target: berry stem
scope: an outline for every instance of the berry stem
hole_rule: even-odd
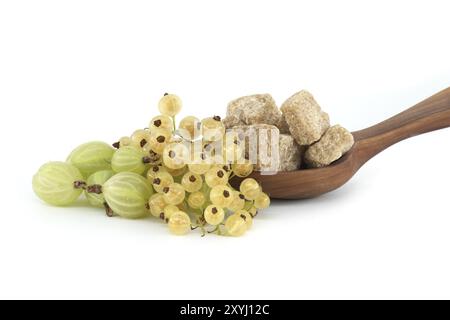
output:
[[[144,164],[148,164],[152,163],[152,160],[150,156],[145,156],[142,158],[142,161]]]
[[[248,201],[250,202],[246,203],[244,208],[247,212],[252,207],[254,203],[253,201]]]
[[[82,181],[74,181],[73,185],[75,189],[81,189],[85,190],[87,185],[86,182]]]
[[[104,203],[105,211],[106,215],[109,217],[113,217],[114,215],[114,213],[107,203],[106,202]]]
[[[222,226],[220,225],[218,225],[217,228],[217,235],[220,235],[218,236],[222,235],[222,232],[220,227]]]
[[[175,116],[172,117],[173,125],[173,134],[176,130],[176,123]]]
[[[209,233],[213,233],[218,231],[218,226],[217,226],[212,230],[207,232]]]
[[[202,233],[201,237],[204,237],[206,235],[207,231],[204,226],[204,223],[201,223],[203,222],[199,219],[197,219],[197,228],[201,228],[200,229]]]
[[[85,188],[86,192],[90,193],[101,194],[102,192],[102,186],[97,184],[93,184],[95,185],[90,185]]]

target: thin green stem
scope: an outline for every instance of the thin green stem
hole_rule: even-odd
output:
[[[234,190],[236,189],[232,186],[231,185],[228,181],[227,186],[229,187]]]
[[[199,210],[201,211],[201,214],[203,214],[206,207],[205,208],[206,201],[205,199],[205,203],[201,206]]]
[[[205,228],[203,223],[201,223],[201,222],[198,218],[197,220],[197,224],[200,229],[201,229],[202,233],[201,237],[204,237],[206,235],[207,231]]]
[[[173,125],[173,134],[176,130],[176,123],[175,116],[172,117]]]
[[[218,228],[217,226],[212,230],[207,232],[209,233],[213,233],[217,232]]]
[[[254,203],[253,201],[248,201],[250,202],[246,203],[244,209],[247,211],[252,207]]]

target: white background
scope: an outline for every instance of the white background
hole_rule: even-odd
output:
[[[155,220],[133,221],[106,218],[101,210],[90,209],[82,202],[68,209],[49,207],[36,198],[31,189],[31,177],[41,164],[50,160],[64,160],[73,147],[90,140],[114,141],[119,137],[147,124],[162,93],[167,91],[179,94],[184,101],[183,115],[193,114],[202,117],[225,113],[227,101],[243,95],[270,92],[279,104],[299,89],[309,89],[335,122],[354,130],[364,128],[395,114],[450,85],[450,7],[447,1],[190,1],[0,1],[0,104],[1,120],[0,298],[235,298],[450,298],[450,223],[449,198],[450,129],[420,136],[398,144],[375,157],[342,189],[319,198],[306,201],[277,201],[255,220],[254,228],[242,238],[208,236],[203,239],[195,232],[185,237],[170,236],[165,226]]]

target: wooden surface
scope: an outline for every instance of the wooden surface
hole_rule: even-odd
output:
[[[345,156],[328,167],[287,172],[281,172],[275,175],[262,175],[255,172],[251,176],[261,183],[264,191],[268,193],[272,199],[302,199],[315,197],[334,190],[346,183],[359,169],[363,165],[374,156],[392,145],[402,140],[424,133],[448,127],[450,126],[450,88],[448,88],[421,102],[415,106],[387,120],[376,125],[360,131],[354,132],[355,143],[353,147]]]

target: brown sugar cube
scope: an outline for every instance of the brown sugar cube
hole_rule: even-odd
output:
[[[227,113],[227,117],[233,117],[239,119],[242,123],[247,125],[260,124],[267,124],[276,126],[279,122],[281,117],[281,111],[278,109],[274,100],[270,94],[257,94],[255,95],[245,96],[232,101],[228,104]]]
[[[238,118],[234,116],[226,116],[222,121],[226,129],[229,129],[239,125],[244,125],[244,123]]]
[[[346,129],[339,125],[335,125],[327,130],[320,141],[309,147],[305,155],[305,162],[311,167],[323,167],[328,165],[342,157],[345,153],[351,149],[354,143],[353,135]]]
[[[277,125],[277,126],[279,129],[281,134],[290,134],[289,127],[289,125],[287,123],[284,115],[283,114],[280,118],[280,120]]]
[[[230,129],[237,126],[245,125],[246,124],[239,119],[234,116],[226,116],[222,121],[226,129]],[[280,131],[281,134],[289,134],[289,127],[286,121],[284,116],[281,116],[277,125],[276,126]]]
[[[292,136],[287,134],[280,134],[279,147],[279,158],[280,158],[278,171],[293,171],[299,169],[301,165],[302,157],[302,152],[301,147],[297,144]]]
[[[299,145],[310,145],[319,140],[330,125],[329,121],[329,117],[327,113],[323,112],[318,104],[310,93],[306,91],[300,91],[292,96],[282,104],[281,110],[289,127],[290,132]]]
[[[292,136],[287,134],[279,134],[279,130],[274,126],[270,125],[258,124],[259,125],[239,126],[232,128],[239,134],[245,150],[245,156],[255,164],[255,171],[274,173],[281,171],[292,171],[300,168],[302,159],[302,148],[297,144]]]
[[[279,167],[280,161],[278,149],[279,141],[279,129],[272,125],[260,124],[254,124],[256,125],[235,126],[232,130],[238,133],[240,139],[245,151],[245,158],[251,161],[255,166],[255,171],[276,172]]]

